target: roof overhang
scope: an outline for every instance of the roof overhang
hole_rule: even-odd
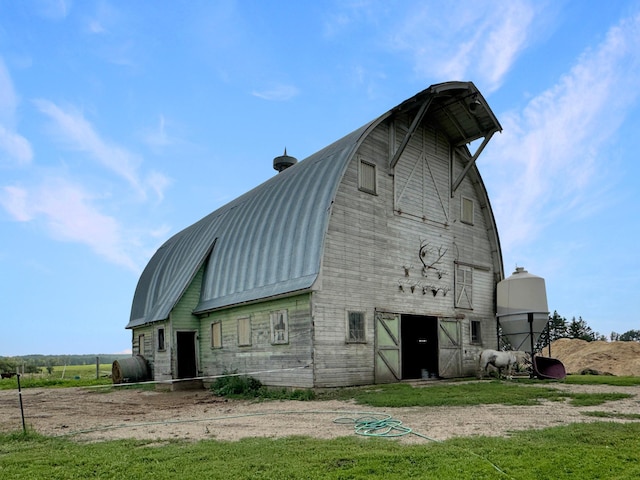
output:
[[[404,114],[412,118],[410,126],[400,144],[390,157],[389,165],[392,170],[398,161],[419,125],[427,118],[429,122],[437,124],[439,128],[450,140],[454,147],[455,152],[466,160],[465,168],[452,183],[451,194],[455,191],[493,135],[503,129],[482,95],[472,82],[447,82],[434,85],[412,97],[388,112],[387,116]],[[479,139],[483,140],[474,154],[470,154],[468,145]]]

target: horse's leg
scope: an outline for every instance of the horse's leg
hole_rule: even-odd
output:
[[[508,380],[512,380],[513,378],[513,364],[510,363],[506,368],[507,373],[506,378]]]

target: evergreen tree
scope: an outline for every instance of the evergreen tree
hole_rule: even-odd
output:
[[[624,333],[620,335],[619,336],[619,340],[622,341],[640,341],[640,330],[631,330],[629,331]]]
[[[587,341],[591,341],[596,340],[598,334],[594,333],[593,331],[580,316],[577,320],[573,317],[567,328],[567,335],[569,338],[586,340]]]

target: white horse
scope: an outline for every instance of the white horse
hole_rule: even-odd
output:
[[[499,351],[488,349],[482,351],[478,359],[478,368],[479,378],[484,378],[484,374],[488,374],[488,366],[490,365],[494,367],[498,370],[498,378],[501,378],[502,369],[506,369],[506,378],[511,380],[515,367],[519,364],[526,363],[528,355],[525,351]]]

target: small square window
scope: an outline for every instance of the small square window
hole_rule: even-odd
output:
[[[366,341],[365,334],[365,316],[364,312],[360,312],[348,311],[347,340],[348,343],[363,343]]]
[[[375,164],[360,160],[359,166],[358,181],[358,186],[359,190],[375,195],[377,193],[376,182],[376,168]]]
[[[280,311],[272,312],[270,315],[271,331],[271,344],[288,344],[288,315],[286,310],[282,310]]]
[[[473,225],[474,223],[474,202],[471,198],[462,197],[461,202],[461,221],[468,224]]]
[[[477,320],[472,320],[470,326],[471,329],[470,336],[471,343],[476,344],[481,344],[482,342],[481,331],[481,322]]]
[[[215,322],[211,324],[211,348],[222,348],[222,322]]]
[[[237,319],[238,337],[238,346],[247,346],[251,345],[251,328],[250,317],[245,317]]]
[[[165,329],[163,328],[158,328],[157,333],[157,347],[158,351],[164,351],[166,347],[165,346]]]

